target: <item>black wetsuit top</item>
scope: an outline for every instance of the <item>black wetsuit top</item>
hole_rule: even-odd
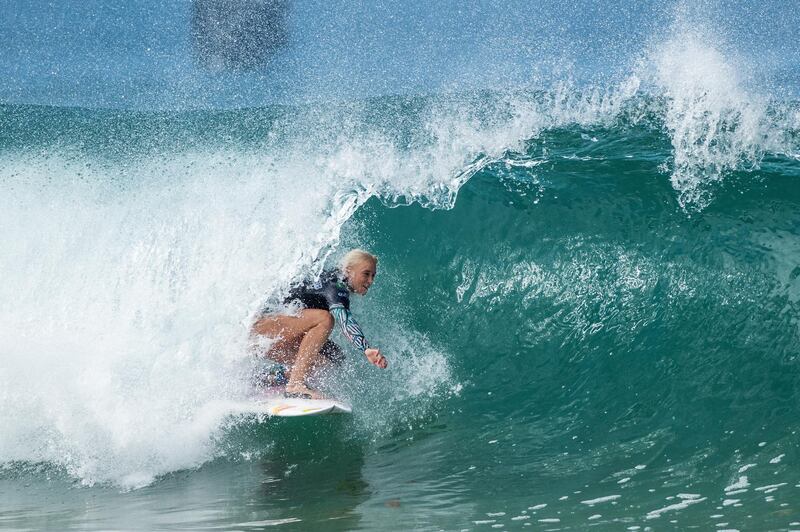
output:
[[[318,280],[306,280],[292,288],[285,299],[284,305],[298,300],[306,309],[319,309],[329,311],[336,308],[350,309],[349,290],[345,281],[338,270],[325,270]]]
[[[319,309],[328,311],[333,315],[340,327],[342,333],[359,351],[364,352],[369,346],[359,325],[350,312],[349,289],[345,280],[339,270],[325,270],[317,281],[307,280],[293,287],[285,299],[284,304],[299,302],[307,309]]]

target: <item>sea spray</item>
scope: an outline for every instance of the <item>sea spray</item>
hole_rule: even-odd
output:
[[[662,88],[667,104],[665,123],[670,135],[674,150],[671,179],[681,205],[700,209],[709,203],[712,183],[720,181],[733,170],[757,168],[768,146],[766,140],[770,126],[766,113],[768,102],[764,97],[746,88],[741,77],[743,59],[734,57],[731,51],[717,42],[718,37],[707,29],[688,26],[686,21],[679,17],[669,39],[656,47],[653,60],[656,71],[656,83]]]
[[[0,327],[3,353],[2,461],[56,463],[84,483],[109,482],[133,488],[174,470],[195,467],[220,455],[215,447],[223,422],[198,415],[210,400],[243,397],[248,391],[248,326],[267,298],[278,297],[294,279],[319,272],[344,237],[345,245],[380,244],[367,230],[344,236],[341,229],[375,197],[388,206],[418,204],[430,209],[453,209],[467,183],[505,182],[507,194],[525,189],[510,183],[536,183],[535,200],[555,198],[566,183],[554,169],[590,145],[597,160],[664,160],[670,153],[646,152],[665,142],[658,125],[670,122],[670,108],[641,92],[640,77],[633,76],[606,89],[583,90],[566,83],[542,91],[463,94],[258,112],[272,121],[266,128],[245,111],[220,116],[193,112],[183,117],[176,132],[160,129],[164,117],[72,110],[64,116],[61,110],[37,111],[31,124],[24,109],[4,114],[4,133],[13,140],[30,128],[57,133],[22,148],[12,142],[2,150],[2,283]],[[625,313],[601,301],[600,294],[609,289],[631,301],[660,285],[651,259],[612,244],[596,248],[579,234],[564,247],[576,254],[563,260],[564,269],[589,284],[572,287],[545,270],[541,257],[525,259],[507,251],[510,270],[480,263],[482,255],[454,257],[441,268],[464,272],[451,290],[452,300],[500,308],[517,293],[525,304],[506,315],[519,319],[537,299],[561,292],[561,311],[536,310],[519,332],[573,346],[630,323],[642,327],[659,317],[626,302]],[[387,417],[370,412],[362,425],[384,434],[403,419],[424,419],[442,399],[455,396],[466,381],[490,382],[469,373],[464,378],[454,372],[469,360],[448,345],[448,332],[424,341],[425,320],[414,319],[389,329],[367,319],[391,354],[392,343],[399,346]],[[240,139],[208,140],[201,150],[193,139],[206,119],[237,131]],[[381,387],[381,376],[370,374],[351,394],[358,405]],[[83,120],[116,124],[106,135],[99,126],[76,141],[67,131]],[[609,272],[595,261],[616,261],[627,285],[602,284]],[[479,215],[482,232],[508,223],[498,210]],[[437,311],[433,323],[443,316],[478,325],[484,316]],[[164,146],[145,136],[125,145],[130,129],[156,131]],[[647,142],[635,145],[620,141],[621,132],[636,129]],[[385,270],[391,276],[406,267],[401,260]],[[603,311],[599,318],[581,299],[589,299]],[[384,299],[373,313],[383,317],[382,307],[394,304]],[[667,147],[680,136],[668,128]],[[506,200],[525,208],[525,199]],[[408,313],[420,312],[412,300]],[[436,259],[438,251],[420,255]]]

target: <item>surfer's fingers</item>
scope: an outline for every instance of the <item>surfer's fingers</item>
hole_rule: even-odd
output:
[[[375,348],[370,348],[365,350],[365,354],[369,362],[378,367],[382,369],[386,367],[388,363],[385,357],[381,353],[379,349]]]

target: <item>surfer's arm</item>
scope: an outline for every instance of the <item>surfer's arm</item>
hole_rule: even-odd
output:
[[[338,324],[343,335],[351,342],[354,347],[363,353],[369,346],[361,328],[352,315],[350,311],[342,306],[339,306],[329,309]]]

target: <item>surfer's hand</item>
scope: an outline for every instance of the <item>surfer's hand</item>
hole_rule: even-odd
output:
[[[364,351],[364,353],[367,359],[373,364],[382,369],[384,369],[387,367],[388,363],[387,359],[381,354],[379,349],[373,348],[369,348]]]

